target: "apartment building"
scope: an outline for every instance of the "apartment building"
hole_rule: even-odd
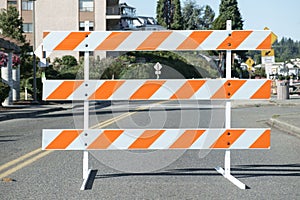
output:
[[[80,31],[84,30],[84,21],[90,21],[90,30],[93,31],[116,30],[120,30],[120,20],[121,18],[119,6],[119,0],[0,0],[0,8],[7,8],[10,6],[15,6],[23,19],[23,29],[27,39],[31,45],[35,46],[37,56],[41,57],[43,56],[42,49],[42,41],[43,31],[71,31]],[[52,58],[68,54],[68,55],[72,55],[78,58],[81,53],[71,52],[54,52],[49,56]],[[101,57],[107,56],[105,52],[99,52],[95,54]]]

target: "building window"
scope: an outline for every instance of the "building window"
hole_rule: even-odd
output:
[[[8,0],[7,2],[7,6],[10,7],[11,6],[15,6],[16,8],[17,4],[17,0]]]
[[[79,31],[84,31],[85,29],[85,22],[81,21],[79,24]],[[94,29],[94,22],[90,21],[89,24],[89,31],[93,31]]]
[[[33,10],[33,1],[26,0],[22,0],[22,10]]]
[[[23,23],[23,32],[26,33],[32,33],[33,31],[33,24],[31,23]]]
[[[79,7],[81,12],[93,12],[94,10],[94,0],[79,0]]]

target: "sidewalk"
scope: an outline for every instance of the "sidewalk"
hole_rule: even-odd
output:
[[[31,105],[19,106],[19,105],[6,108],[0,108],[0,122],[13,119],[17,119],[29,117],[34,117],[38,115],[53,112],[70,109],[72,109],[72,104],[66,103],[67,104],[37,105]],[[300,137],[300,109],[299,110],[295,110],[295,114],[291,115],[276,115],[269,119],[267,123],[271,126],[275,127],[297,136]],[[291,95],[290,99],[284,100],[278,100],[273,96],[270,100],[264,101],[266,100],[240,101],[232,101],[232,108],[247,107],[274,106],[294,106],[300,108],[300,96],[298,95]]]

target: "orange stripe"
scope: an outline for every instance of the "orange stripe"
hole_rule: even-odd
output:
[[[139,100],[144,99],[146,100],[150,98],[165,82],[166,81],[147,81],[129,98],[132,100]]]
[[[261,89],[260,87],[252,97],[251,95],[251,99],[269,99],[271,96],[271,80],[267,80],[261,87]]]
[[[95,92],[95,93],[90,96],[89,99],[90,100],[103,100],[108,99],[122,84],[126,81],[105,81]]]
[[[72,32],[57,46],[56,47],[54,50],[74,50],[87,36],[91,33],[89,32]]]
[[[226,130],[217,140],[210,148],[228,148],[246,131],[244,130]]]
[[[91,145],[89,145],[87,149],[107,149],[124,131],[122,130],[105,130]]]
[[[182,44],[180,44],[177,48],[177,50],[183,50],[196,49],[203,41],[207,39],[207,37],[214,31],[193,31],[188,38],[184,40]]]
[[[214,99],[230,99],[234,94],[246,81],[247,80],[227,80],[223,85],[211,98]]]
[[[64,130],[44,149],[66,149],[82,132],[82,130]]]
[[[64,100],[68,98],[83,82],[84,81],[63,81],[46,99],[49,100]]]
[[[47,38],[45,37],[51,32],[43,32],[43,38]]]
[[[98,50],[113,50],[117,48],[132,32],[113,32],[95,49]]]
[[[272,44],[272,32],[256,49],[258,50],[262,50],[271,49],[272,47],[271,48]]]
[[[162,32],[154,32],[149,35],[144,41],[136,50],[153,50],[157,49],[157,47],[173,32],[167,31],[169,32],[165,32],[161,31]]]
[[[157,140],[165,131],[166,130],[146,130],[133,144],[132,143],[128,149],[145,149],[149,148],[151,144]]]
[[[231,36],[229,36],[225,39],[221,45],[216,48],[219,49],[236,49],[250,34],[254,31],[233,31],[231,34]]]
[[[198,91],[201,86],[202,88],[203,84],[207,81],[203,80],[187,80],[184,85],[178,90],[177,91],[171,98],[172,99],[188,99]]]
[[[171,150],[173,148],[188,148],[206,131],[204,130],[187,130],[170,146]]]
[[[270,148],[270,135],[271,131],[270,130],[266,130],[250,147],[251,148]]]

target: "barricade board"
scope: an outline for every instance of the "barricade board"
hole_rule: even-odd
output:
[[[271,89],[271,81],[264,79],[255,80],[247,79],[195,79],[187,80],[183,79],[181,80],[89,80],[91,81],[75,80],[70,81],[64,80],[45,80],[43,86],[43,99],[46,100],[179,100],[190,100],[194,99],[203,100],[226,99],[235,100],[270,99]]]
[[[166,51],[173,50],[171,51],[198,50],[266,50],[271,49],[272,33],[270,30],[205,30],[187,30],[177,31],[100,31],[86,32],[80,31],[76,32],[66,31],[62,31],[44,32],[43,49],[50,52],[55,51],[62,51],[66,50],[75,51],[146,51]]]
[[[42,148],[45,150],[140,150],[163,149],[266,149],[270,148],[270,129],[151,129],[147,130],[141,129],[105,129],[73,130],[43,130],[43,139]]]

